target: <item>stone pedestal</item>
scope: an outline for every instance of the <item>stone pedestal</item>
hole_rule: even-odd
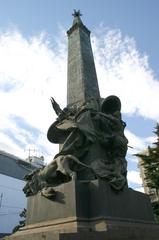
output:
[[[28,199],[26,226],[8,238],[12,240],[26,240],[30,239],[35,240],[41,240],[45,239],[50,240],[68,240],[78,239],[93,240],[91,239],[110,240],[130,239],[137,240],[155,240],[159,239],[159,225],[155,224],[150,202],[148,196],[144,194],[128,188],[119,193],[115,193],[104,181],[94,180],[96,181],[88,181],[84,182],[74,181],[61,185],[55,188],[57,195],[55,202],[47,199],[39,194]]]

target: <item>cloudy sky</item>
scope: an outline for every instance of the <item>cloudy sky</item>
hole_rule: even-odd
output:
[[[67,37],[66,32],[71,26],[73,9],[80,9],[83,14],[82,19],[83,23],[91,30],[91,38],[101,95],[103,97],[114,94],[120,97],[122,104],[123,119],[127,124],[125,133],[129,141],[130,148],[127,155],[128,165],[128,174],[129,186],[137,189],[141,189],[141,182],[137,165],[137,158],[132,154],[142,151],[154,141],[153,130],[159,117],[159,27],[158,29],[159,16],[158,12],[159,6],[158,0],[132,0],[92,0],[0,0],[0,114],[0,150],[6,151],[22,158],[28,157],[28,148],[36,149],[38,155],[44,155],[46,162],[50,162],[53,157],[58,151],[58,146],[52,144],[48,142],[46,135],[49,126],[54,121],[56,117],[51,107],[50,101],[50,97],[53,96],[63,109],[66,104],[67,64]]]

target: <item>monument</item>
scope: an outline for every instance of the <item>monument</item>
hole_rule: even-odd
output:
[[[57,119],[50,127],[47,134],[48,140],[53,143],[60,144],[60,150],[55,156],[52,162],[45,167],[26,176],[26,185],[23,190],[28,198],[26,225],[7,239],[17,240],[36,239],[40,240],[45,239],[50,240],[83,239],[94,239],[107,240],[132,239],[157,240],[159,235],[159,226],[155,224],[149,197],[146,195],[128,188],[127,179],[127,162],[125,158],[127,150],[128,141],[124,135],[125,123],[122,119],[121,112],[121,104],[120,99],[116,96],[109,96],[104,99],[100,97],[96,72],[90,39],[90,32],[81,20],[81,15],[80,11],[74,11],[74,18],[72,27],[67,31],[68,39],[68,72],[67,106],[62,110],[55,100],[51,98],[52,105],[57,115]]]

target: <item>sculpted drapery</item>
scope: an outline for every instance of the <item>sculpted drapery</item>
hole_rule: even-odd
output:
[[[52,104],[55,111],[58,116],[57,120],[49,128],[47,136],[52,143],[57,143],[61,145],[59,153],[55,155],[53,161],[44,168],[29,175],[26,178],[28,182],[24,189],[27,196],[35,194],[39,191],[47,195],[46,189],[60,184],[69,181],[73,178],[75,178],[80,181],[85,180],[92,180],[100,178],[108,182],[113,189],[117,191],[122,190],[127,183],[126,175],[127,173],[127,163],[125,157],[127,150],[127,146],[128,142],[124,134],[124,129],[126,125],[122,120],[120,111],[121,109],[121,104],[119,98],[115,96],[110,96],[105,99],[91,99],[86,102],[82,103],[81,102],[73,104],[62,110],[52,97]]]

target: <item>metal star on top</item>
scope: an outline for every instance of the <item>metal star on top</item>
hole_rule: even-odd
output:
[[[80,10],[76,11],[74,8],[74,14],[73,12],[72,16],[77,17],[83,16],[82,15],[81,13]]]

